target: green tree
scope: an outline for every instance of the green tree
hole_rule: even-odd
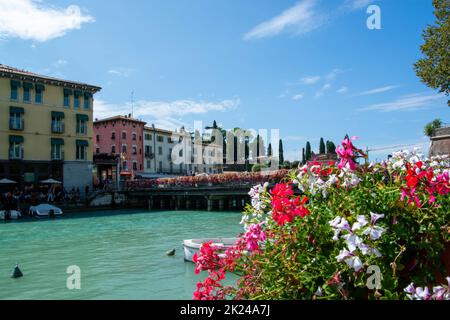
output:
[[[306,144],[305,155],[305,162],[308,161],[310,161],[312,156],[311,149],[311,145],[309,141],[308,140]]]
[[[421,51],[425,56],[414,64],[414,68],[417,74],[425,84],[434,89],[438,89],[440,93],[445,93],[448,97],[450,93],[450,0],[433,0],[433,5],[435,8],[434,14],[436,18],[436,25],[429,25],[423,33],[424,43],[421,47]],[[450,106],[450,99],[447,104]]]
[[[436,119],[431,122],[427,124],[424,128],[424,134],[429,137],[433,136],[434,133],[436,129],[442,127],[442,120],[440,119]]]
[[[322,137],[320,140],[319,150],[319,154],[325,154],[326,150],[325,149],[325,145],[324,140]]]
[[[306,162],[305,152],[305,148],[302,148],[302,164],[305,164]]]
[[[270,142],[268,146],[267,153],[268,157],[271,157],[272,155],[272,146]]]
[[[336,148],[335,144],[331,141],[327,141],[326,145],[327,153],[330,154],[335,154],[336,152]]]
[[[284,163],[284,156],[283,143],[281,138],[279,141],[279,161],[280,165],[283,165]]]

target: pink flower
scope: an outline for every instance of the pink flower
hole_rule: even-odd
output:
[[[262,229],[260,224],[252,224],[247,232],[244,236],[247,250],[251,251],[255,251],[259,250],[259,242],[266,240],[266,236],[264,231]]]

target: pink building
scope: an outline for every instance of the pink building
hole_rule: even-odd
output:
[[[92,144],[94,148],[94,157],[104,155],[119,155],[119,169],[121,177],[133,176],[135,172],[143,171],[143,161],[144,157],[143,146],[143,132],[146,122],[135,119],[130,116],[115,116],[113,117],[94,121],[94,143]]]

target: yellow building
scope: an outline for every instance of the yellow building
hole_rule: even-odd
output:
[[[6,178],[19,182],[20,186],[37,183],[48,178],[52,178],[63,181],[66,191],[76,187],[83,191],[86,186],[92,185],[93,95],[102,89],[96,86],[44,76],[6,66],[0,64],[0,179]]]

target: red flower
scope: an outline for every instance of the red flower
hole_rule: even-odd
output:
[[[212,246],[212,241],[205,243],[201,246],[200,251],[200,256],[196,252],[193,257],[193,260],[196,265],[195,272],[197,275],[201,271],[211,270],[215,270],[221,266],[220,258],[218,253],[220,248],[216,246]]]
[[[309,211],[304,205],[308,200],[307,196],[302,199],[301,200],[300,196],[294,197],[293,195],[294,193],[291,185],[287,184],[277,184],[271,192],[273,196],[272,203],[272,216],[274,220],[281,226],[287,223],[291,223],[297,215],[303,217],[311,213]]]

